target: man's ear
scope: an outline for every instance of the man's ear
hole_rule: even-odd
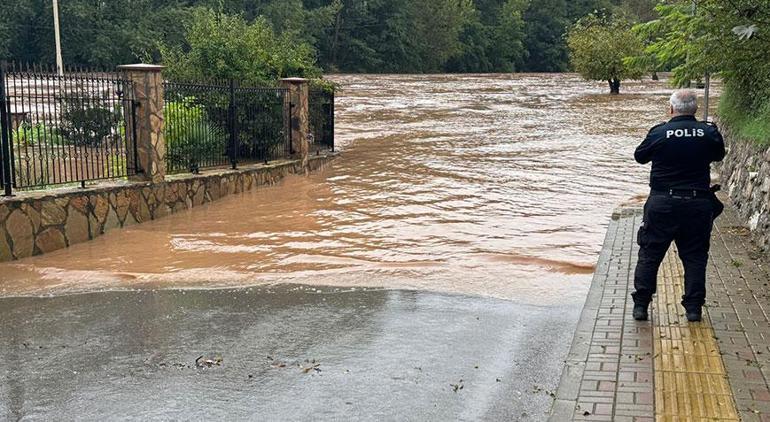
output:
[[[674,113],[674,111],[673,106],[669,106],[669,112],[668,110],[669,115],[673,115]]]

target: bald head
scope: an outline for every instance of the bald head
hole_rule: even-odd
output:
[[[684,89],[686,90],[678,90],[673,93],[670,99],[671,113],[673,115],[695,115],[698,109],[698,100],[697,93],[692,90]]]

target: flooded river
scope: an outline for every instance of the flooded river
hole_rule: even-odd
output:
[[[224,288],[281,283],[346,287],[370,287],[479,295],[533,304],[582,303],[613,207],[644,194],[647,168],[634,164],[631,153],[650,126],[665,119],[667,85],[662,82],[626,83],[623,96],[609,97],[604,84],[585,82],[573,75],[399,76],[334,76],[344,90],[337,102],[337,142],[344,155],[325,170],[307,177],[291,177],[279,185],[234,197],[151,223],[107,234],[97,240],[40,257],[0,265],[0,291],[4,296],[37,295],[142,288]]]
[[[228,420],[305,421],[310,420],[545,421],[548,414],[612,210],[622,202],[637,201],[646,190],[646,168],[632,163],[632,152],[650,125],[665,119],[666,83],[629,83],[620,97],[609,97],[603,84],[587,83],[572,75],[502,75],[494,76],[336,76],[344,90],[338,101],[337,142],[344,155],[323,171],[304,177],[291,177],[274,186],[239,195],[146,224],[111,232],[93,241],[36,258],[0,264],[0,318],[9,329],[0,330],[0,420]]]

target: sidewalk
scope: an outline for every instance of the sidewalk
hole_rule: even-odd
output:
[[[688,323],[679,304],[682,292],[683,269],[672,248],[660,271],[658,293],[652,305],[650,322],[637,322],[631,317],[634,268],[637,254],[636,233],[642,219],[640,208],[622,208],[613,216],[585,307],[580,319],[551,414],[551,421],[585,420],[594,421],[770,421],[770,292],[770,261],[756,253],[751,245],[747,230],[742,227],[733,209],[729,205],[725,213],[718,221],[713,236],[707,301],[703,323]]]

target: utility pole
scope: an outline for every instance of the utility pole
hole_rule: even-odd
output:
[[[704,115],[703,120],[708,122],[710,114],[709,112],[710,104],[710,73],[706,70],[704,77],[704,86],[705,90],[704,95]],[[692,5],[692,13],[695,18],[697,11],[697,4],[695,0],[693,0]]]
[[[63,63],[61,51],[61,47],[60,30],[59,21],[58,0],[53,0],[53,9],[54,23],[55,39],[56,55],[57,71],[60,76],[63,75]]]
[[[709,112],[710,104],[710,73],[706,70],[704,77],[704,85],[705,89],[704,98],[704,109],[703,120],[708,122],[710,114]],[[694,18],[697,14],[697,4],[695,0],[692,0],[692,15]],[[689,62],[689,51],[687,61]]]
[[[332,47],[332,65],[336,67],[337,65],[337,48],[339,37],[340,28],[340,24],[342,9],[341,11],[341,7],[337,12],[335,19],[335,29]]]
[[[690,68],[689,68],[691,60],[690,55],[691,57],[689,47],[686,52],[685,62],[687,69],[687,81],[685,87],[689,89],[692,85],[692,80],[690,72]],[[697,5],[695,0],[692,0],[691,5],[691,16],[693,19],[696,15]],[[690,44],[695,36],[690,32],[688,41]]]
[[[703,120],[708,122],[710,116],[709,112],[710,104],[710,73],[706,71],[705,78],[705,83],[704,106],[704,116]]]

